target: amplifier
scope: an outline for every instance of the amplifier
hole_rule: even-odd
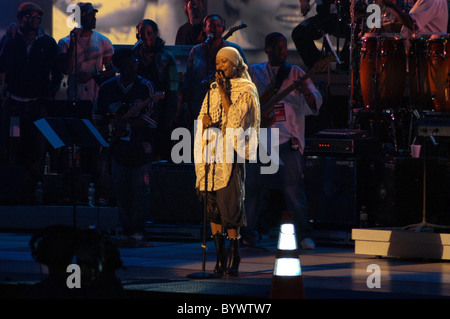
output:
[[[316,133],[311,137],[305,139],[305,153],[311,155],[322,155],[327,153],[331,155],[344,154],[344,155],[377,152],[380,147],[373,138],[368,137],[367,131],[361,130],[339,129],[327,129]]]
[[[424,117],[419,119],[418,124],[418,136],[424,136],[445,137],[450,137],[450,117]]]
[[[354,152],[354,139],[340,139],[318,138],[307,138],[306,140],[305,151],[311,153],[316,153],[314,152],[323,153],[332,153],[353,154]]]
[[[323,155],[325,154],[336,155],[340,154],[345,155],[354,154],[361,155],[365,154],[376,153],[381,150],[381,143],[373,138],[366,137],[361,138],[305,138],[305,154],[312,155]]]
[[[318,132],[314,134],[314,136],[320,138],[347,139],[361,138],[366,137],[368,136],[368,132],[364,130],[352,129],[326,129]]]

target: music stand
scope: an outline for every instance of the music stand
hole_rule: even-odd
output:
[[[94,147],[102,146],[105,147],[109,147],[109,145],[94,126],[88,119],[70,118],[43,118],[34,122],[37,127],[46,138],[52,147],[55,149],[62,147],[71,146],[73,147],[71,162],[72,184],[73,219],[73,225],[75,229],[77,226],[77,208],[75,196],[75,180],[77,152],[77,146]]]
[[[92,119],[93,102],[89,100],[76,100],[78,101],[65,100],[47,99],[42,102],[45,107],[45,111],[46,117],[57,118],[75,118]]]

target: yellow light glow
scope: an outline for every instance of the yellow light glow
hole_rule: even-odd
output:
[[[174,45],[177,28],[186,22],[186,17],[183,5],[179,0],[160,0],[155,2],[144,0],[95,0],[91,2],[98,11],[97,16],[96,31],[104,35],[114,44],[122,44],[129,45],[137,43],[136,34],[136,26],[139,21],[143,19],[150,19],[155,21],[158,25],[161,37],[164,39],[167,45]],[[54,0],[53,10],[52,35],[56,41],[70,34],[71,29],[67,25],[67,20],[71,12],[67,12],[67,8],[69,4],[77,4],[80,0]]]

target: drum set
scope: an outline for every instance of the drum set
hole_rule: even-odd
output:
[[[360,38],[359,55],[359,85],[363,106],[358,115],[373,114],[376,121],[387,124],[390,137],[397,150],[398,146],[397,141],[399,131],[407,132],[408,137],[403,140],[408,149],[413,135],[413,127],[411,123],[415,117],[430,116],[448,116],[450,120],[450,34],[418,34],[410,38],[404,38],[398,33],[366,33]]]

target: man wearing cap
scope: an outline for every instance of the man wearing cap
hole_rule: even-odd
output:
[[[88,2],[80,2],[78,5],[80,9],[81,17],[81,25],[71,31],[69,35],[59,40],[58,45],[58,52],[59,58],[63,72],[68,75],[68,82],[67,97],[71,100],[86,100],[96,102],[99,86],[104,80],[115,75],[112,63],[113,48],[111,42],[108,38],[94,30],[96,26],[96,14],[98,10],[94,8],[92,4]]]
[[[97,101],[99,88],[104,81],[115,76],[115,72],[112,61],[113,51],[113,47],[111,41],[105,36],[94,30],[96,27],[96,15],[98,11],[90,2],[79,2],[78,6],[80,10],[80,25],[72,30],[69,35],[59,40],[58,45],[58,55],[61,67],[64,73],[68,75],[67,80],[67,96],[68,100],[77,101],[91,101],[94,108]],[[89,147],[81,148],[81,170],[87,174],[91,174],[95,181],[97,193],[100,198],[108,197],[110,193],[107,170],[108,171],[107,150]]]
[[[53,98],[58,90],[62,78],[57,62],[57,45],[55,40],[44,32],[40,25],[42,16],[44,12],[41,7],[32,2],[24,2],[19,6],[17,16],[18,24],[12,23],[0,42],[0,73],[4,74],[5,80],[5,99],[2,111],[2,117],[0,139],[1,160],[7,161],[11,164],[24,166],[30,178],[30,183],[27,179],[24,184],[31,189],[25,191],[25,196],[32,194],[35,182],[42,178],[44,153],[47,145],[46,140],[33,123],[46,115],[42,99]]]

